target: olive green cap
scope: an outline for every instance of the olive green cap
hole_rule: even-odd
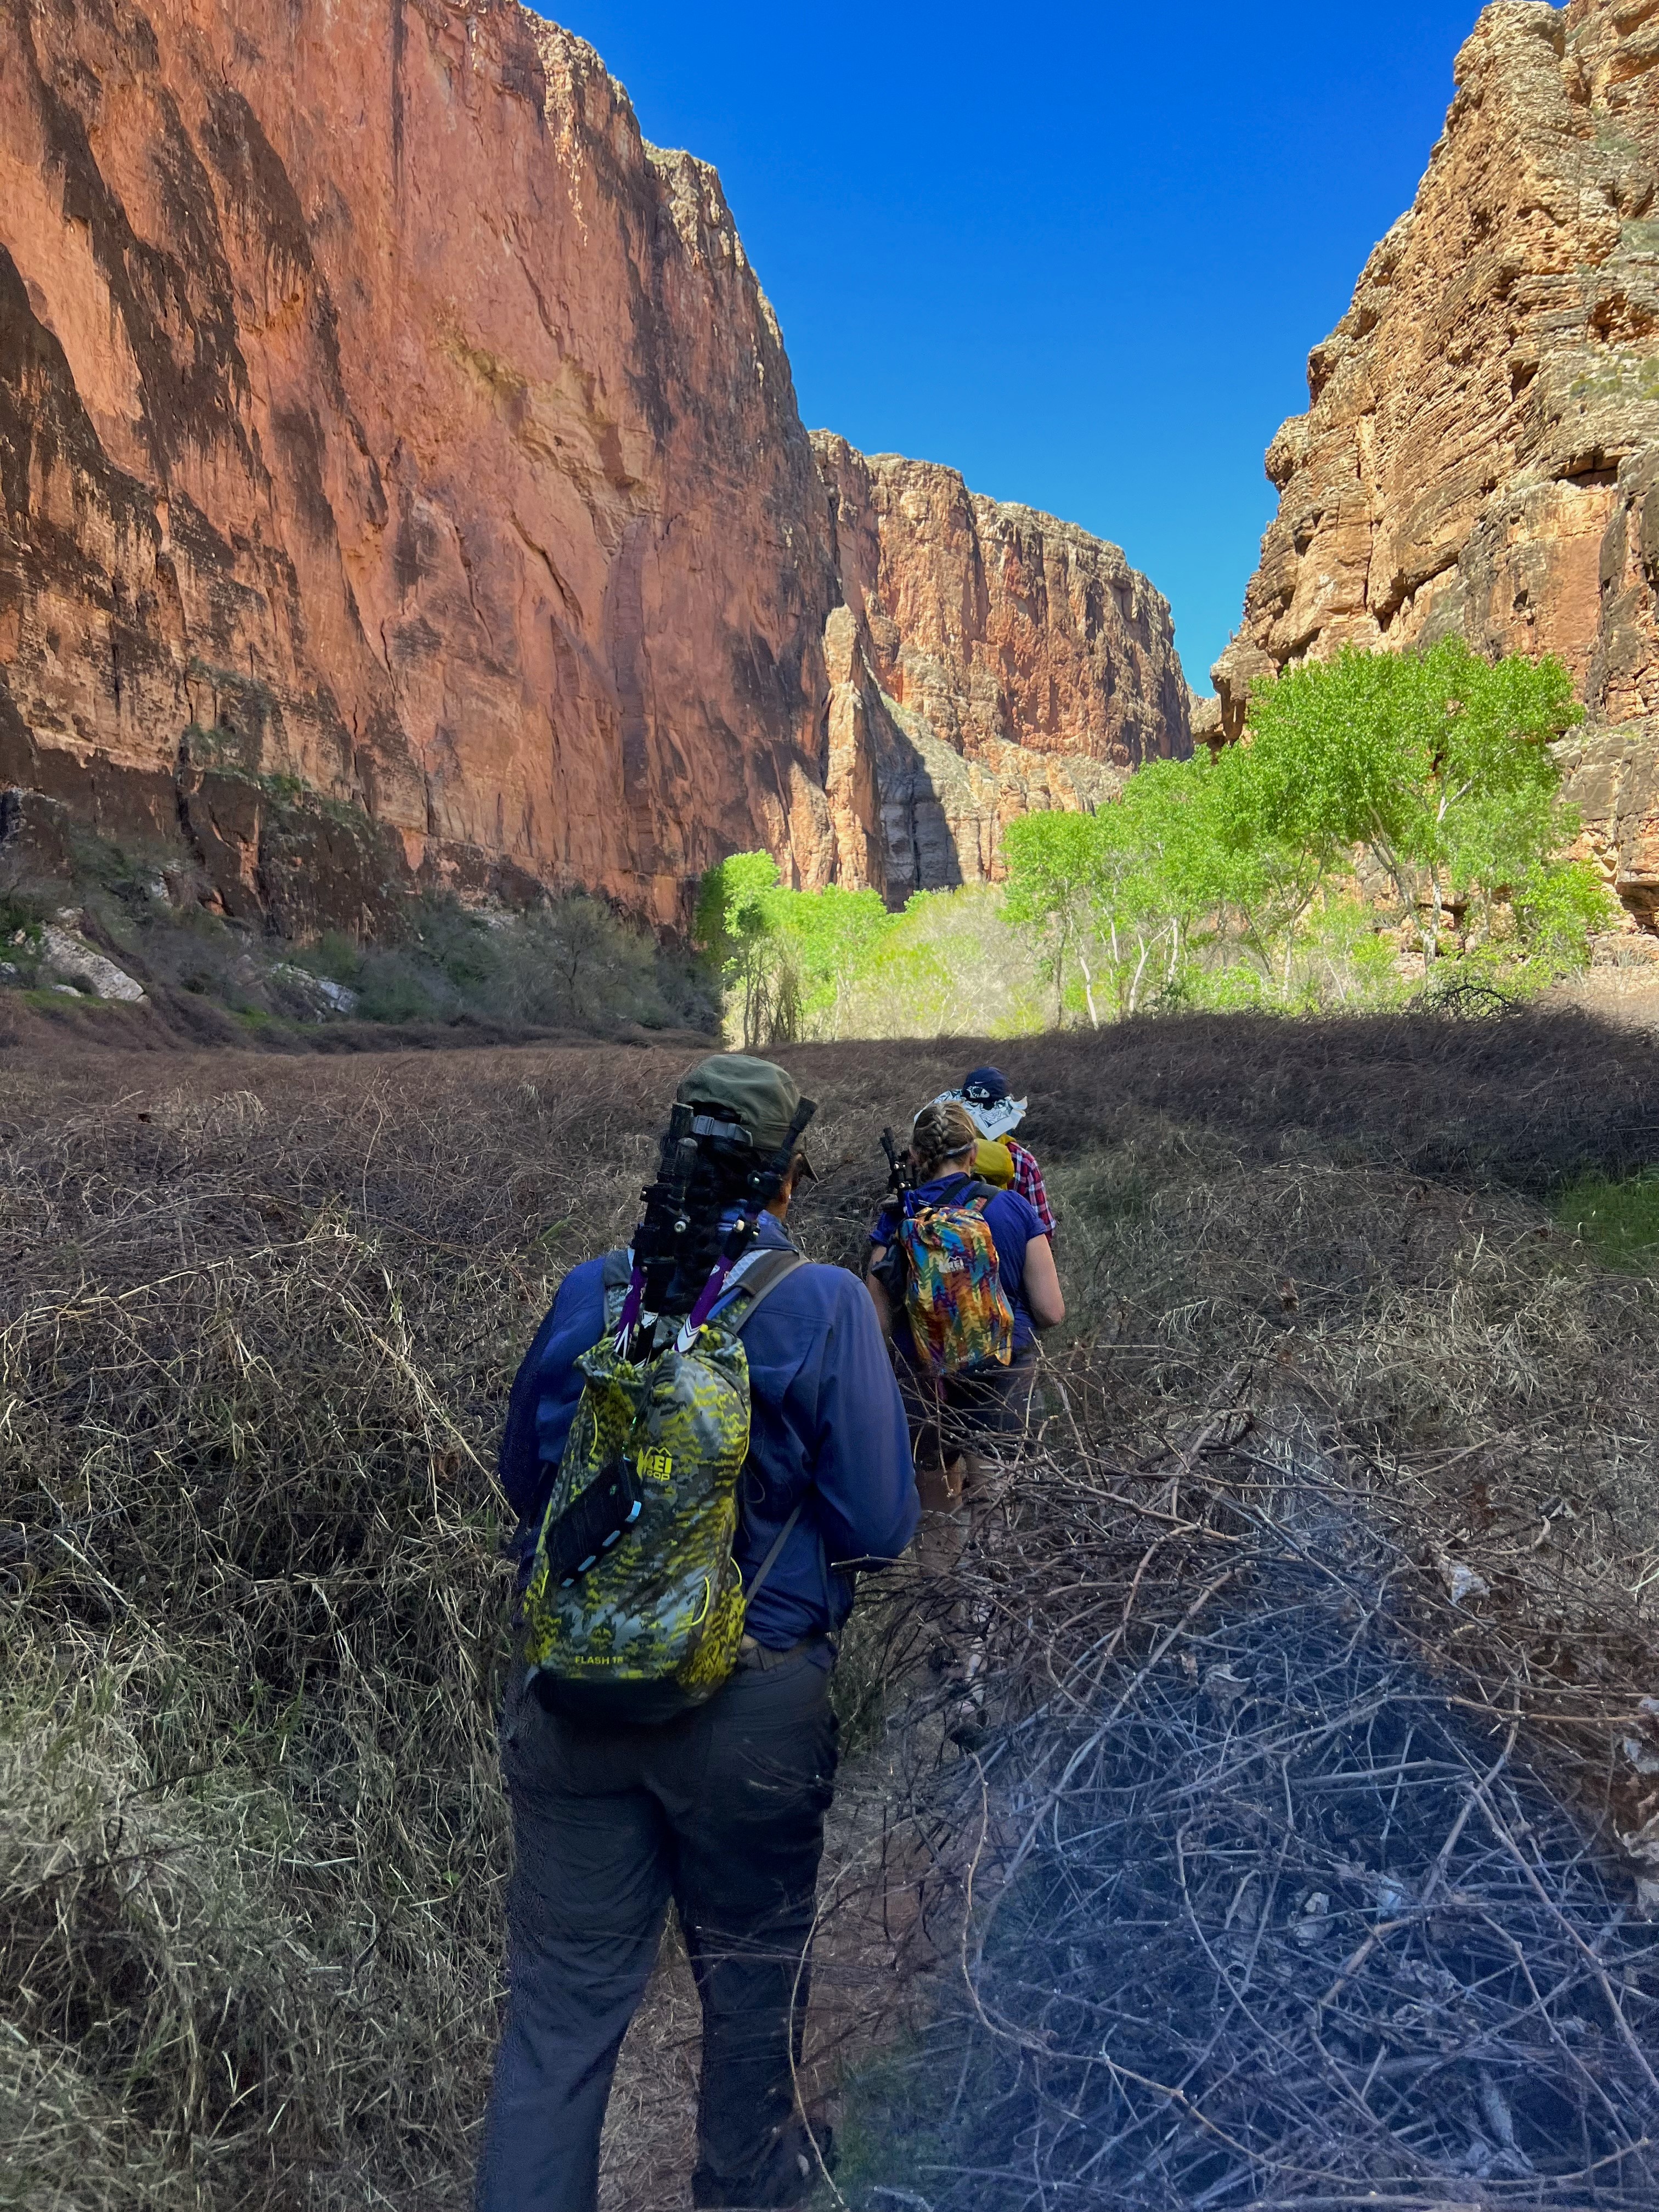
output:
[[[676,1102],[686,1106],[714,1108],[747,1130],[759,1152],[767,1156],[777,1152],[788,1136],[802,1098],[799,1085],[785,1070],[763,1060],[737,1054],[725,1054],[708,1058],[690,1070],[677,1089]]]

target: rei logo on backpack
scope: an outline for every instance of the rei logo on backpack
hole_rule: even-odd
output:
[[[922,1205],[907,1193],[897,1237],[906,1261],[905,1309],[919,1365],[933,1376],[944,1377],[1010,1364],[1013,1352],[1013,1313],[1000,1281],[997,1249],[983,1210],[994,1194],[985,1184],[973,1183],[943,1204]]]

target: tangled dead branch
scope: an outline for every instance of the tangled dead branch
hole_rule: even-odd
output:
[[[1607,1853],[1659,1815],[1652,1723],[1657,1318],[1651,1284],[1599,1269],[1538,1202],[1564,1174],[1626,1171],[1656,1156],[1651,1053],[1583,1019],[1489,1023],[1164,1023],[1008,1050],[1065,1206],[1060,1255],[1078,1325],[1041,1450],[955,1565],[934,1558],[872,1589],[841,1668],[847,1767],[825,1901],[805,2087],[814,2105],[847,2078],[842,2196],[891,2204],[1094,2201],[1317,2202],[1333,2130],[1401,2168],[1371,2202],[1640,2203],[1645,2084],[1583,1953],[1634,1887]],[[683,1053],[538,1049],[325,1062],[156,1054],[0,1068],[0,2205],[67,2212],[459,2212],[496,2021],[505,1835],[491,1729],[507,1616],[490,1461],[507,1377],[564,1266],[625,1229]],[[878,1128],[961,1075],[963,1050],[886,1046],[792,1054],[822,1109],[804,1233],[815,1256],[854,1261],[878,1188]],[[606,2212],[676,2212],[683,2205],[696,2009],[672,1948],[623,2057],[606,2155]],[[1389,1705],[1419,1714],[1383,1869],[1423,1881],[1470,1803],[1431,1906],[1340,1975],[1388,1913],[1356,1874],[1389,1763]],[[1598,1954],[1637,2045],[1652,2034],[1643,1928],[1627,1916]],[[1558,1976],[1517,2021],[1514,1965],[1466,1893]],[[1587,2035],[1616,2116],[1586,2096],[1576,2166],[1559,2146]],[[956,2082],[1009,2179],[962,2179]],[[1100,2003],[1142,1993],[1105,2073]],[[1269,1913],[1264,1875],[1232,1906],[1249,1850],[1283,1868]],[[1079,1753],[1009,1885],[1000,1873]],[[1410,1978],[1434,1954],[1468,1996]],[[1231,1768],[1270,1727],[1279,1760]],[[1517,2068],[1556,2097],[1529,2115]],[[1273,2030],[1252,2061],[1248,2011]]]
[[[872,2207],[905,2186],[935,2212],[988,2212],[1036,2204],[1161,2209],[1343,2204],[1638,2207],[1659,2191],[1659,1940],[1634,1911],[1631,1876],[1522,1748],[1526,1711],[1498,1712],[1427,1655],[1419,1576],[1300,1437],[1241,1457],[1213,1450],[1163,1475],[1146,1508],[1124,1495],[1122,1474],[1076,1458],[1021,1472],[941,1601],[982,1637],[1004,1706],[970,1759],[936,1768],[915,1809],[927,1832],[960,1838],[991,1817],[995,1848],[975,1911],[963,1897],[957,1965],[938,1972],[933,2012],[906,2055],[873,2067],[855,2098],[859,2185]]]

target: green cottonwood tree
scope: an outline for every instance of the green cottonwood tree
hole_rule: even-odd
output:
[[[713,961],[723,988],[735,1002],[740,1016],[742,1042],[746,1049],[763,1041],[770,1027],[781,951],[767,901],[778,886],[778,864],[764,853],[735,854],[707,871],[702,881],[694,922],[694,944]]]
[[[1099,1025],[1088,952],[1103,893],[1103,842],[1097,817],[1084,812],[1044,811],[1018,817],[1004,832],[1000,853],[1008,874],[1005,908],[1010,921],[1029,930],[1040,946],[1044,969],[1055,984],[1055,1022],[1063,1020],[1067,965],[1076,960],[1083,978],[1085,1001],[1091,1024]]]
[[[1488,899],[1538,870],[1569,832],[1558,804],[1560,772],[1547,747],[1582,717],[1566,669],[1553,657],[1536,663],[1516,654],[1489,664],[1455,638],[1423,651],[1398,655],[1346,649],[1332,663],[1304,665],[1258,685],[1250,701],[1250,738],[1218,763],[1231,786],[1233,830],[1240,852],[1303,856],[1321,881],[1355,848],[1366,848],[1395,886],[1403,919],[1426,910],[1426,950],[1437,957],[1449,909],[1473,891]],[[1296,876],[1274,863],[1287,885]]]
[[[833,886],[818,892],[799,892],[780,885],[778,865],[766,854],[736,854],[707,872],[701,885],[694,926],[694,942],[714,961],[739,1019],[744,1047],[793,1042],[817,1030],[833,1030],[835,1013],[876,940],[892,921],[879,895],[872,890],[853,891]]]
[[[1207,751],[1188,760],[1150,762],[1131,777],[1117,805],[1122,818],[1121,838],[1137,857],[1133,889],[1139,907],[1136,918],[1137,943],[1162,948],[1163,981],[1174,983],[1195,930],[1224,906],[1235,886],[1237,870],[1221,844],[1217,815],[1215,769]],[[1137,988],[1125,1011],[1135,1012]]]

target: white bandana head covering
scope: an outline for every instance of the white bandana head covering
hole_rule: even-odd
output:
[[[972,1070],[960,1088],[944,1093],[933,1103],[961,1104],[984,1138],[991,1142],[1003,1139],[1018,1127],[1027,1110],[1028,1100],[1011,1098],[1006,1079],[994,1067]]]

